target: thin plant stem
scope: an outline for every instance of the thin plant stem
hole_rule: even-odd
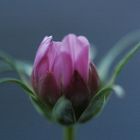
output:
[[[75,130],[74,126],[67,126],[69,127],[65,127],[64,130],[64,140],[75,140]]]

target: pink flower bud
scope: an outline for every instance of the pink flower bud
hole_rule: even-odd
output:
[[[32,73],[32,85],[37,95],[47,104],[51,106],[53,106],[61,96],[64,96],[71,101],[77,116],[82,113],[87,106],[91,98],[92,97],[96,94],[99,87],[99,81],[98,74],[97,74],[95,66],[90,62],[89,53],[90,45],[87,39],[83,36],[76,36],[73,34],[69,34],[60,42],[58,42],[52,41],[52,37],[45,37],[41,44],[40,45],[36,55]]]

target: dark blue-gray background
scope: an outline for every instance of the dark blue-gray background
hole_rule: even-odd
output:
[[[0,49],[6,51],[17,58],[33,61],[36,50],[40,42],[45,35],[53,35],[55,40],[59,40],[68,33],[73,33],[86,35],[88,39],[96,45],[99,51],[99,55],[101,56],[107,52],[120,38],[129,32],[140,28],[140,0],[0,0]],[[100,117],[82,126],[79,129],[77,136],[80,140],[84,140],[88,139],[93,140],[136,140],[140,139],[140,73],[140,54],[138,54],[125,68],[118,79],[118,83],[122,84],[126,90],[126,94],[125,98],[120,100],[114,94]],[[0,140],[55,140],[62,139],[61,134],[61,127],[49,123],[36,112],[24,92],[17,87],[12,85],[0,85]]]

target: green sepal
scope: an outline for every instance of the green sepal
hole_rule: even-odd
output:
[[[60,98],[55,105],[52,112],[52,116],[55,122],[57,122],[63,125],[72,125],[76,122],[75,115],[72,104],[69,100],[64,97],[60,97]]]
[[[51,109],[42,101],[37,97],[35,98],[30,97],[31,102],[34,107],[37,111],[37,112],[49,120],[52,120],[51,113]]]
[[[130,50],[119,62],[116,66],[113,73],[112,77],[110,79],[110,85],[113,85],[114,84],[116,79],[124,67],[135,54],[139,51],[140,51],[140,43],[138,43],[135,47]]]
[[[125,36],[115,44],[112,48],[102,59],[97,68],[98,68],[98,73],[100,78],[102,82],[106,82],[104,81],[108,80],[109,73],[112,65],[118,56],[131,45],[139,41],[140,39],[140,30],[136,31],[130,33]]]
[[[19,85],[27,94],[31,100],[31,101],[33,105],[37,110],[39,113],[46,117],[50,120],[51,119],[50,110],[46,104],[37,97],[37,96],[31,88],[32,87],[30,87],[20,80],[11,78],[4,78],[0,79],[0,84],[3,83],[13,83]]]
[[[83,123],[91,119],[92,118],[94,118],[96,116],[103,110],[104,106],[105,105],[112,90],[112,87],[110,86],[106,86],[108,87],[105,87],[98,91],[98,92],[91,100],[88,106],[84,112],[82,114],[78,122],[81,123]]]
[[[0,61],[5,64],[6,64],[5,67],[2,67],[2,72],[4,72],[4,69],[6,71],[10,70],[8,71],[15,71],[17,73],[21,80],[26,81],[24,82],[28,82],[26,77],[30,77],[31,76],[32,66],[33,65],[28,64],[28,63],[20,61],[15,59],[9,55],[1,51],[0,52]]]
[[[113,92],[113,89],[115,93],[116,92],[121,98],[123,94],[124,96],[123,90],[120,86],[116,85],[115,86],[115,81],[118,76],[122,70],[123,68],[129,61],[140,49],[140,43],[138,43],[135,47],[130,50],[121,60],[117,65],[115,68],[114,72],[107,85],[109,86],[104,86],[106,87],[100,89],[96,95],[92,98],[89,105],[83,113],[80,118],[79,121],[81,123],[85,122],[91,119],[92,118],[93,118],[101,112],[104,106],[108,100],[108,98],[112,90]]]
[[[33,90],[30,88],[32,87],[30,87],[20,80],[11,78],[3,78],[1,79],[0,80],[0,84],[5,83],[13,83],[19,85],[27,94],[29,96],[33,98],[35,98],[35,94]]]

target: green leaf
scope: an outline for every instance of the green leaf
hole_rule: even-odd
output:
[[[33,98],[31,97],[30,99],[33,105],[39,114],[43,115],[45,117],[50,120],[51,120],[51,112],[48,106],[42,101],[38,98]]]
[[[134,43],[140,40],[140,30],[136,31],[135,31],[125,36],[116,44],[114,46],[102,60],[99,64],[98,67],[98,71],[101,81],[105,81],[107,78],[110,71],[111,66],[116,58],[127,48]]]
[[[124,67],[129,61],[140,49],[140,43],[138,43],[135,47],[130,50],[121,60],[117,65],[115,68],[115,69],[111,78],[110,83],[111,84],[113,85],[116,79]]]
[[[8,64],[12,67],[14,67],[12,63],[13,63],[14,59],[12,57],[1,51],[0,52],[0,60],[6,63],[7,64]]]
[[[21,81],[17,79],[7,78],[3,78],[1,79],[0,80],[0,84],[3,83],[14,83],[18,85],[23,89],[24,89],[24,90],[30,97],[35,98],[35,95],[32,89],[24,83]]]
[[[76,119],[75,120],[75,115],[71,102],[64,97],[61,97],[57,102],[54,107],[52,113],[54,120],[60,123],[61,124],[66,125],[70,125],[74,124]]]
[[[21,79],[26,82],[27,82],[26,76],[29,76],[27,77],[31,76],[32,66],[29,64],[15,59],[3,52],[0,52],[0,60],[5,63],[10,67],[10,72],[11,70],[16,71],[20,78]],[[7,68],[6,66],[5,68]]]
[[[91,99],[90,103],[86,109],[81,116],[79,120],[80,123],[83,123],[98,115],[102,110],[104,106],[107,101],[110,94],[112,90],[112,87],[111,86],[107,86],[98,91],[98,93]]]
[[[3,83],[14,83],[20,86],[27,94],[30,98],[33,105],[37,110],[38,112],[42,114],[49,119],[51,118],[49,112],[50,114],[50,110],[47,106],[47,105],[42,102],[37,96],[31,88],[21,81],[17,79],[7,78],[2,78],[4,79],[0,79],[0,84]]]
[[[27,62],[25,62],[17,60],[15,64],[16,70],[21,72],[23,74],[29,77],[31,76],[32,70],[32,65]]]
[[[88,120],[93,117],[94,117],[101,112],[105,104],[106,103],[111,92],[113,89],[121,98],[123,94],[124,96],[124,92],[123,90],[120,86],[116,85],[114,85],[116,79],[119,74],[122,70],[123,68],[128,62],[140,49],[140,43],[137,44],[137,45],[126,54],[118,64],[115,69],[113,74],[107,86],[101,89],[97,94],[91,101],[89,105],[85,111],[80,118],[79,122],[84,122]]]

